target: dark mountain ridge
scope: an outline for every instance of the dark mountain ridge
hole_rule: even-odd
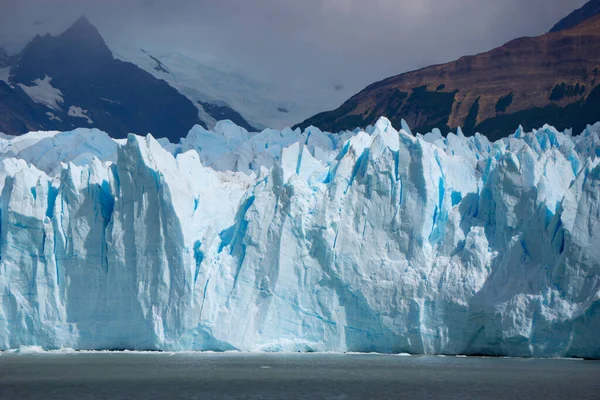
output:
[[[580,8],[574,11],[570,14],[558,22],[550,31],[550,33],[554,32],[558,32],[563,30],[570,29],[600,13],[600,0],[591,0]]]
[[[198,116],[198,109],[191,101],[169,85],[133,64],[115,59],[97,30],[85,17],[81,17],[65,32],[57,36],[46,35],[33,38],[15,59],[10,71],[10,87],[4,85],[0,91],[0,131],[9,134],[19,134],[34,129],[54,129],[65,130],[80,126],[94,127],[105,131],[115,138],[124,138],[131,132],[142,134],[150,133],[158,137],[166,137],[176,142],[195,124],[203,125]],[[62,94],[62,101],[52,109],[38,104],[34,95],[28,100],[22,93],[24,89],[40,85],[43,79]]]

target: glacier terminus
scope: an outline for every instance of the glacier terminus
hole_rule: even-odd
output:
[[[69,132],[36,132],[0,139],[1,232],[0,245],[0,350],[36,345],[43,348],[167,350],[313,351],[507,355],[511,356],[600,358],[600,123],[581,132],[560,132],[549,126],[491,142],[480,134],[466,138],[461,132],[413,134],[405,123],[398,131],[383,117],[373,127],[334,134],[315,129],[250,132],[223,120],[210,131],[196,125],[179,144],[131,134],[124,140],[114,140],[99,130],[79,129]]]

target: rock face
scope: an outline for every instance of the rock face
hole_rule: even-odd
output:
[[[557,32],[563,30],[572,28],[584,21],[589,19],[599,14],[600,14],[600,0],[589,0],[585,5],[580,8],[576,10],[560,21],[549,31],[552,32]]]
[[[5,68],[11,66],[14,61],[13,57],[9,56],[4,48],[0,48],[0,68]]]
[[[600,126],[588,127],[582,135],[573,137],[547,126],[531,133],[518,132],[493,144],[480,134],[467,138],[460,131],[445,138],[437,131],[423,136],[395,130],[387,119],[380,119],[375,126],[351,136],[330,162],[318,162],[315,149],[300,142],[284,148],[274,167],[257,175],[216,171],[203,165],[194,149],[174,156],[151,137],[132,136],[117,146],[115,162],[90,158],[87,162],[69,163],[50,176],[20,159],[4,158],[0,164],[4,184],[1,194],[0,349],[29,345],[91,349],[358,351],[536,356],[571,356],[600,358]],[[106,145],[95,145],[93,154],[115,156]]]
[[[0,81],[0,132],[8,134],[17,134],[44,129],[68,129],[68,125],[64,124],[57,120],[51,120],[50,117],[52,110],[45,106],[32,101],[25,91],[19,87],[12,87],[4,81]]]
[[[206,102],[198,101],[198,102],[209,116],[216,121],[229,120],[249,131],[253,132],[257,132],[261,130],[254,127],[247,122],[241,114],[229,107],[225,105],[215,104]]]
[[[76,127],[98,128],[110,133],[114,138],[126,138],[129,132],[144,134],[151,132],[158,137],[166,137],[176,142],[195,124],[201,124],[198,115],[199,110],[191,101],[165,82],[132,64],[115,59],[96,28],[83,16],[66,31],[58,36],[36,36],[11,63],[8,83],[0,81],[0,132],[7,134],[21,134],[31,130],[44,129],[70,130]]]
[[[573,128],[576,133],[583,130],[586,124],[596,122],[600,109],[600,81],[597,77],[600,63],[600,16],[596,15],[571,28],[537,37],[517,39],[489,52],[473,56],[463,57],[453,62],[406,73],[372,84],[351,98],[336,110],[319,114],[297,125],[303,128],[312,125],[328,131],[338,131],[372,124],[382,115],[388,116],[395,125],[403,118],[418,132],[424,133],[438,127],[445,133],[461,126],[466,135],[481,131],[493,140],[507,136],[520,124],[527,129],[533,129],[547,122],[561,129]]]
[[[222,72],[215,68],[211,68],[192,58],[178,53],[170,52],[166,55],[155,55],[144,49],[133,49],[126,47],[117,49],[115,56],[121,60],[133,63],[151,74],[157,78],[165,81],[184,95],[200,108],[199,116],[204,125],[213,128],[218,121],[227,119],[248,130],[254,132],[261,131],[252,125],[237,111],[230,106],[226,101],[218,100],[221,96],[227,97],[231,96],[242,104],[246,102],[250,103],[258,97],[261,91],[255,88],[254,95],[248,98],[241,86],[248,81],[239,75]],[[217,98],[205,94],[205,89],[217,87]]]

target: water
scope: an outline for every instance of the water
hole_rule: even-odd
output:
[[[545,399],[600,399],[600,362],[563,360],[437,357],[419,356],[303,354],[226,354],[97,353],[18,355],[5,353],[0,355],[0,399],[112,399],[357,399]]]

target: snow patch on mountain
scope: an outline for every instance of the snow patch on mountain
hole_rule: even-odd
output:
[[[50,121],[62,121],[60,117],[56,116],[54,113],[50,112],[46,112],[46,115],[49,117]]]
[[[9,76],[11,67],[10,66],[6,67],[0,68],[0,81],[2,81],[6,83],[9,83]]]
[[[88,111],[77,106],[70,106],[68,112],[68,116],[86,119],[87,123],[91,125],[92,123],[93,125],[93,121],[87,114]]]
[[[51,86],[52,78],[47,75],[45,75],[44,79],[37,79],[33,81],[34,85],[32,86],[27,86],[23,84],[18,84],[33,101],[37,103],[42,104],[54,110],[58,111],[62,110],[59,104],[64,102],[62,92],[58,89]]]
[[[193,56],[177,52],[129,47],[116,43],[112,47],[117,58],[134,63],[144,70],[165,81],[196,103],[199,101],[226,105],[238,112],[253,126],[262,129],[266,127],[281,129],[287,126],[291,126],[325,109],[334,109],[352,94],[352,89],[326,88],[310,88],[305,85],[290,87],[280,84],[259,81],[241,73],[234,68],[217,59],[211,57]],[[204,109],[200,106],[202,119],[211,129],[216,122],[209,116],[202,114]]]

